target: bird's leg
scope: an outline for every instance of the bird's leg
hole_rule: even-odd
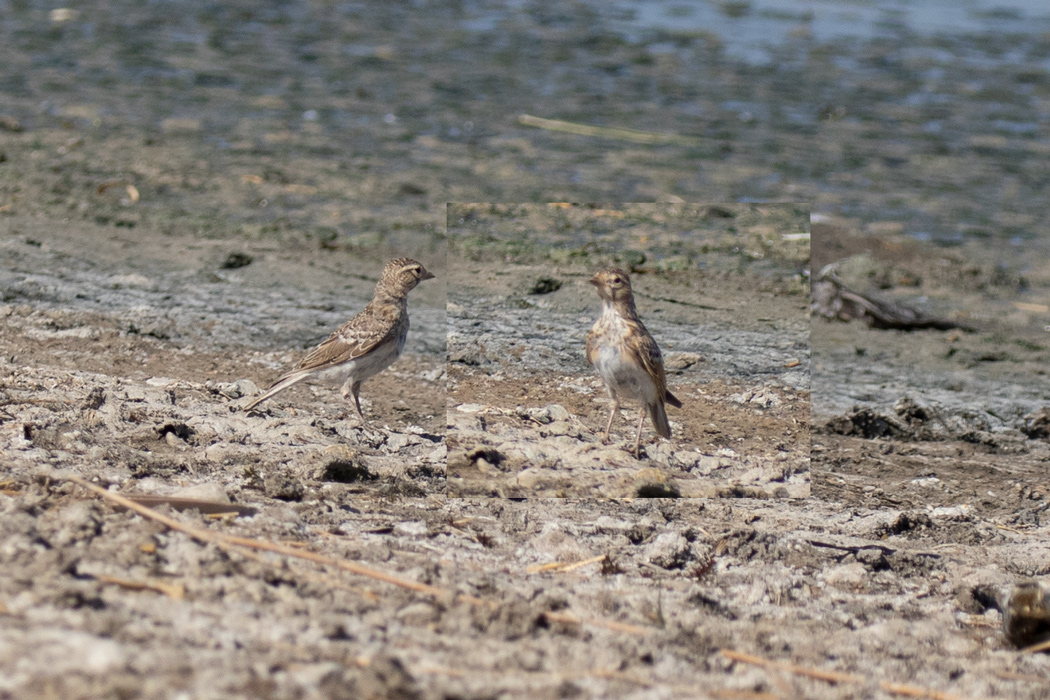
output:
[[[634,450],[636,459],[640,459],[640,438],[644,420],[646,413],[646,407],[643,403],[640,414],[637,430],[636,442]]]
[[[615,416],[619,409],[619,403],[616,394],[610,390],[610,395],[612,399],[612,404],[609,417],[602,440],[602,444],[607,444],[609,440],[611,427]]]
[[[344,399],[347,399],[352,394],[357,412],[360,418],[364,420],[359,401],[359,393],[361,385],[361,382],[354,382],[352,378],[345,382],[341,388],[341,393]]]
[[[359,393],[362,383],[363,382],[355,382],[352,386],[352,392],[357,412],[360,418],[364,421],[364,417],[360,406],[359,399]]]

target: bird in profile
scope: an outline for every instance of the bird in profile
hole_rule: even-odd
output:
[[[602,312],[588,334],[586,341],[586,358],[597,370],[613,402],[602,442],[608,440],[613,421],[619,409],[619,398],[624,397],[641,402],[634,453],[636,458],[640,455],[640,438],[644,418],[648,414],[658,435],[669,439],[671,432],[665,408],[665,403],[681,409],[682,403],[667,388],[661,353],[656,343],[638,316],[628,273],[616,267],[599,270],[590,280],[602,301]]]
[[[308,355],[290,372],[282,376],[260,396],[243,409],[248,411],[282,391],[308,378],[317,378],[325,381],[342,383],[341,392],[344,399],[352,394],[357,414],[364,420],[359,401],[359,393],[363,383],[391,365],[400,355],[404,347],[409,327],[407,304],[408,293],[422,281],[435,278],[420,262],[407,258],[397,258],[386,263],[372,299],[364,309],[337,329]]]

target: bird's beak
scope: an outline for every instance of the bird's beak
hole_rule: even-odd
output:
[[[589,280],[589,283],[596,286],[600,286],[600,282],[597,277],[596,275]]]
[[[429,271],[424,269],[425,274],[420,278],[420,281],[436,278],[434,277],[436,276]]]

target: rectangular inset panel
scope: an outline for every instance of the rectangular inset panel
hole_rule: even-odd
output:
[[[806,497],[809,493],[809,208],[798,204],[551,204],[452,204],[448,206],[449,278],[448,495],[455,497]],[[621,404],[613,411],[610,387]],[[661,402],[661,382],[671,394]]]
[[[1037,525],[1043,517],[1046,465],[1050,457],[1046,370],[1050,356],[1047,346],[1047,263],[1038,240],[1017,248],[979,242],[947,247],[905,236],[903,224],[868,224],[865,236],[850,221],[827,219],[813,223],[816,272],[813,284],[814,414],[814,495],[855,507],[917,508],[920,513],[899,514],[889,527],[895,534],[932,525],[929,516],[946,527],[979,512],[1022,525]]]

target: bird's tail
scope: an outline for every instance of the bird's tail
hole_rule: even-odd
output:
[[[649,405],[648,403],[647,408],[655,430],[659,435],[665,438],[670,438],[671,432],[669,422],[666,413],[664,404],[661,400]]]
[[[248,411],[277,394],[305,379],[309,376],[309,372],[302,372],[300,373],[293,373],[281,378],[259,397],[243,408],[244,411]]]
[[[676,408],[682,408],[682,402],[669,391],[665,391],[665,397],[666,403],[670,404]]]

